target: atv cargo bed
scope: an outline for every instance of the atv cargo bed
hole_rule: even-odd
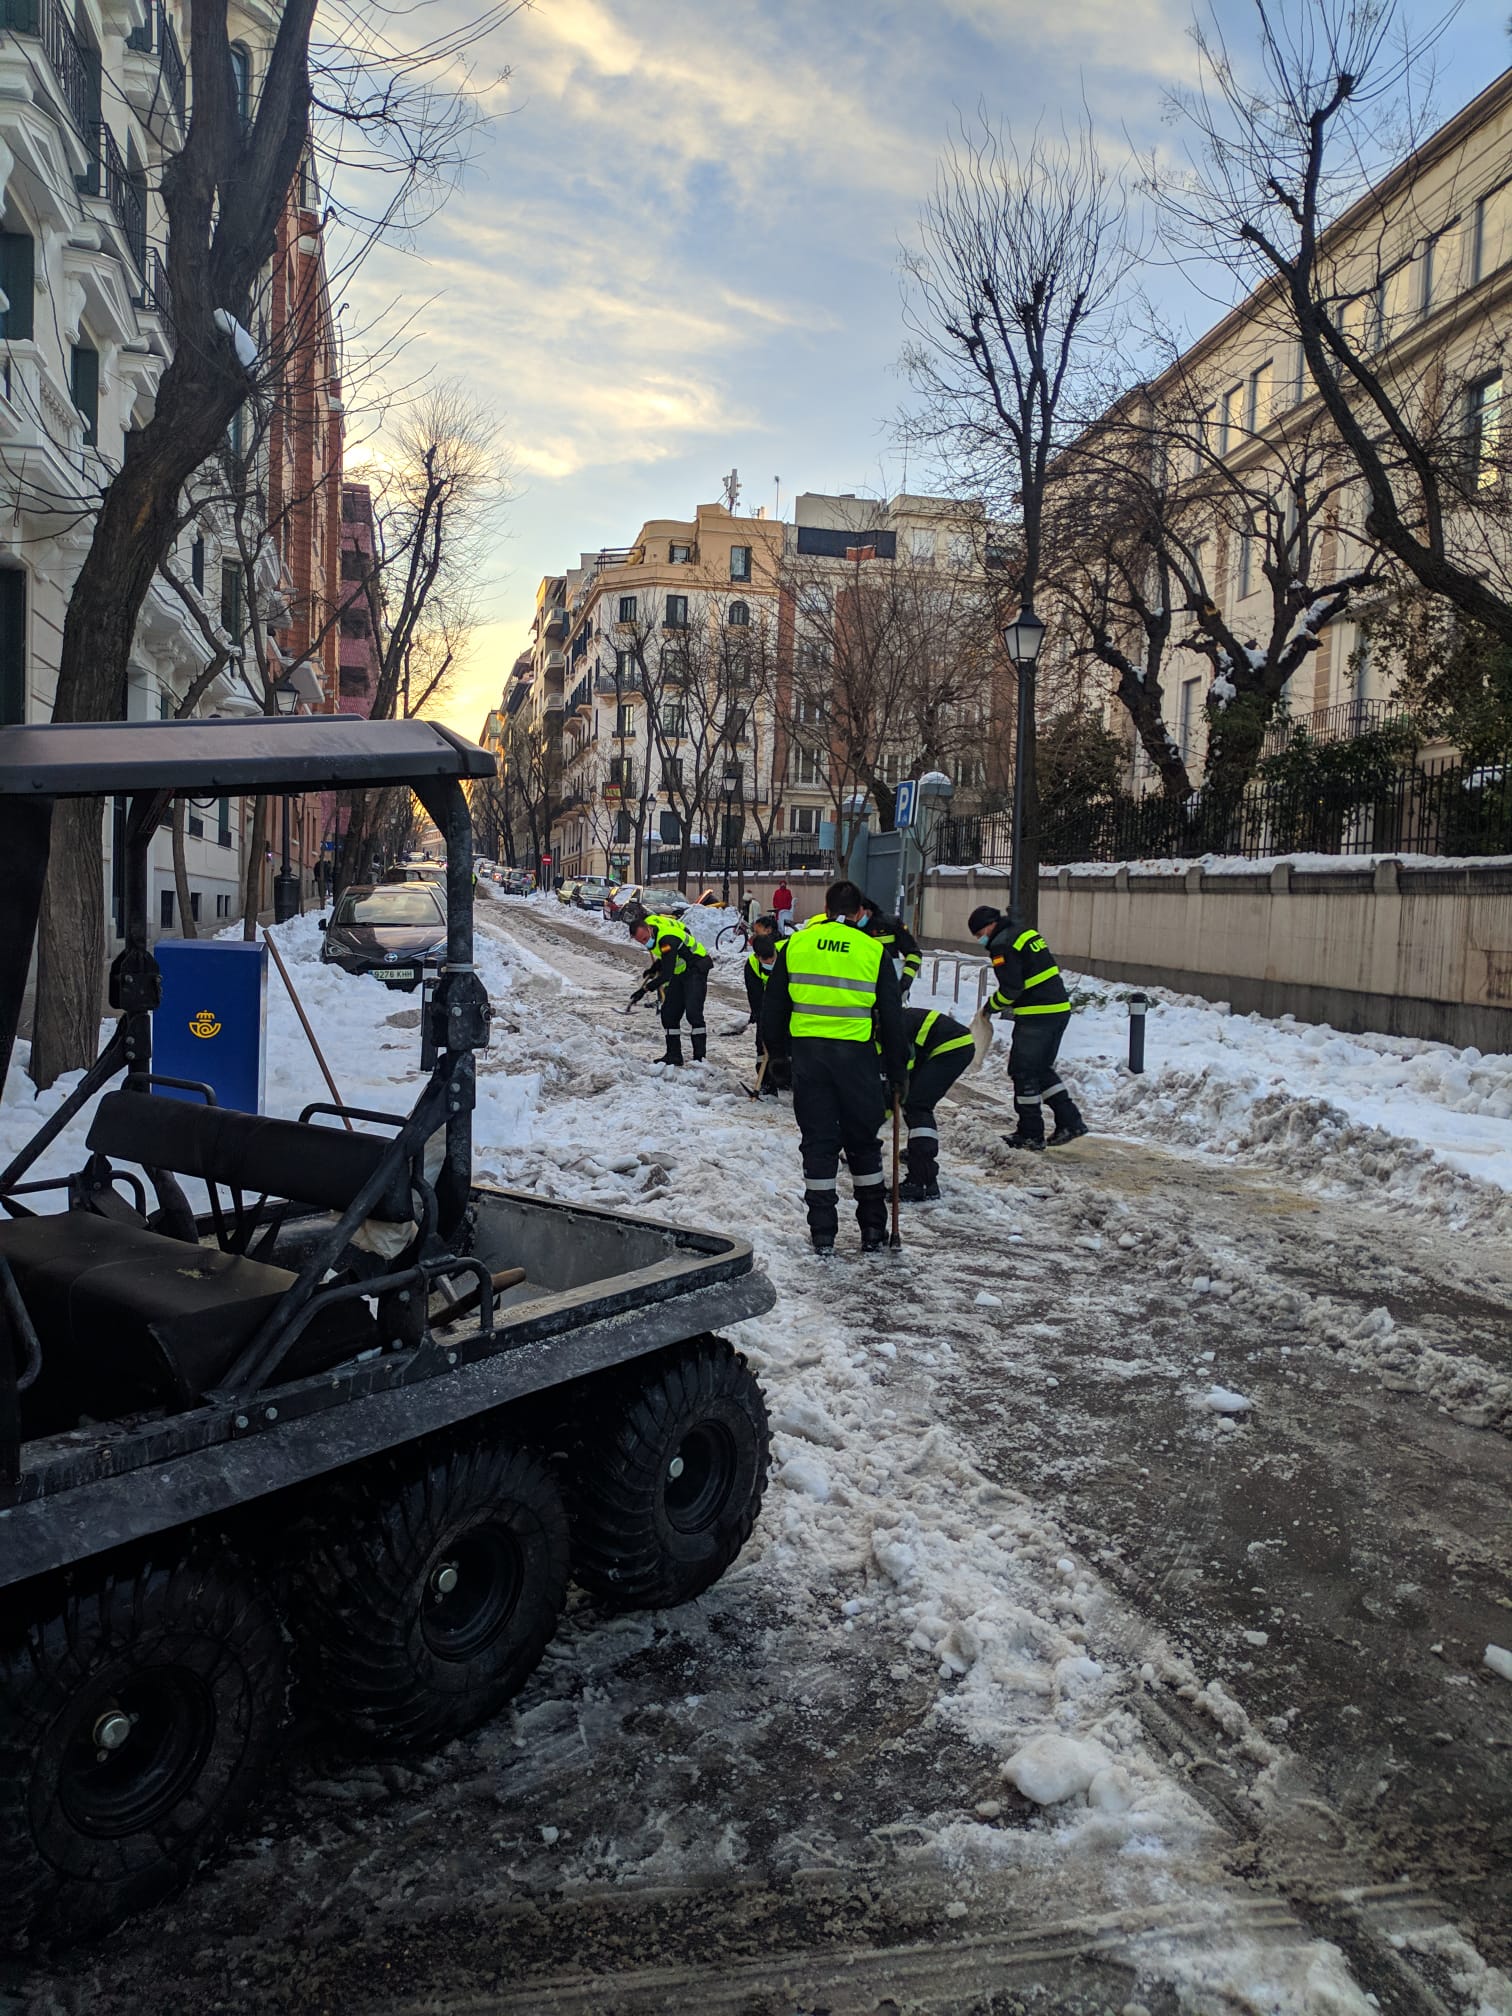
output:
[[[493,1271],[523,1264],[528,1278],[499,1299],[491,1336],[465,1318],[414,1349],[374,1354],[316,1376],[259,1392],[253,1404],[204,1405],[186,1413],[97,1424],[26,1444],[23,1476],[0,1504],[0,1587],[220,1512],[516,1401],[644,1356],[665,1346],[766,1311],[776,1299],[766,1276],[753,1272],[751,1248],[740,1240],[479,1186],[474,1254]],[[299,1221],[290,1221],[279,1244],[298,1238]]]

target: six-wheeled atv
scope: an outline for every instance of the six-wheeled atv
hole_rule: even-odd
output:
[[[0,848],[11,867],[11,901],[0,918],[0,1079],[11,1057],[47,862],[52,801],[64,796],[126,797],[125,944],[109,976],[115,1026],[97,1063],[0,1177],[0,1790],[0,1940],[98,1930],[173,1889],[224,1837],[262,1788],[285,1710],[288,1660],[345,1733],[384,1747],[435,1743],[486,1719],[525,1682],[555,1629],[570,1577],[618,1605],[672,1605],[711,1585],[746,1541],[765,1489],[769,1434],[758,1384],[715,1328],[767,1310],[775,1298],[741,1241],[474,1185],[470,1174],[475,1052],[488,1042],[490,1004],[472,965],[471,837],[463,781],[492,773],[492,758],[433,723],[316,719],[43,726],[0,730]],[[161,980],[146,934],[148,847],[172,796],[291,792],[397,784],[414,790],[446,840],[446,958],[427,1012],[436,1061],[407,1115],[315,1105],[292,1121],[220,1108],[209,1089],[153,1076],[150,1032]],[[93,1110],[83,1166],[61,1180],[24,1180],[46,1147],[116,1077]]]

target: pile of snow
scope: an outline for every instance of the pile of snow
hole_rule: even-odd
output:
[[[1102,981],[1068,975],[1077,1005],[1059,1057],[1096,1128],[1248,1160],[1285,1163],[1293,1172],[1361,1182],[1390,1196],[1433,1203],[1449,1213],[1476,1208],[1468,1191],[1449,1172],[1512,1192],[1512,1056],[1375,1033],[1345,1035],[1326,1025],[1232,1013],[1227,1005],[1149,988],[1145,1075],[1129,1075],[1127,991]],[[923,996],[915,989],[913,1003],[952,1009],[949,991]],[[998,1047],[1011,1041],[1011,1029],[1000,1020],[993,1026]]]
[[[1453,870],[1472,868],[1505,868],[1512,865],[1512,856],[1478,857],[1448,857],[1399,852],[1346,855],[1301,852],[1263,856],[1203,855],[1185,858],[1133,859],[1117,863],[1101,861],[1062,864],[1074,877],[1113,878],[1123,869],[1136,876],[1184,876],[1194,867],[1212,876],[1269,874],[1277,866],[1288,866],[1296,873],[1357,875],[1369,873],[1380,863],[1393,863],[1408,869]],[[1046,868],[1041,877],[1053,879],[1061,869]]]

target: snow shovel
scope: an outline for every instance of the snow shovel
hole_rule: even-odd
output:
[[[895,1098],[892,1109],[891,1203],[891,1216],[890,1251],[901,1251],[902,1244],[899,1226],[900,1136],[900,1108]]]
[[[743,1087],[748,1097],[753,1100],[759,1098],[762,1086],[770,1061],[770,1052],[763,1050],[757,1072],[755,1084],[752,1088]]]

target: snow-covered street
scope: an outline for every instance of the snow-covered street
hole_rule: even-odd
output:
[[[840,1254],[826,1267],[808,1253],[790,1102],[756,1101],[738,959],[721,957],[709,996],[710,1064],[666,1070],[651,1012],[620,1013],[645,961],[621,926],[485,889],[478,900],[479,967],[494,997],[494,1043],[479,1069],[477,1177],[745,1236],[779,1290],[774,1312],[739,1328],[773,1414],[773,1478],[755,1536],[729,1577],[686,1610],[615,1618],[581,1597],[513,1713],[434,1757],[354,1764],[304,1723],[263,1826],[177,1903],[28,1977],[0,1975],[0,2011],[455,2011],[800,2015],[804,2012],[1234,2011],[1512,2016],[1512,1686],[1487,1647],[1512,1648],[1512,1058],[1229,1016],[1209,1004],[1156,999],[1145,1079],[1122,1067],[1128,1018],[1117,989],[1087,981],[1060,1063],[1096,1131],[1055,1156],[1015,1158],[1002,1048],[943,1110],[942,1201],[905,1213],[903,1255],[862,1261],[843,1201]],[[418,1070],[418,1004],[319,965],[312,918],[278,934],[346,1099],[383,1106]],[[269,1111],[292,1112],[325,1090],[276,978],[270,980]],[[48,1110],[15,1071],[0,1106],[0,1150]],[[85,1122],[52,1149],[46,1171],[77,1166]]]

